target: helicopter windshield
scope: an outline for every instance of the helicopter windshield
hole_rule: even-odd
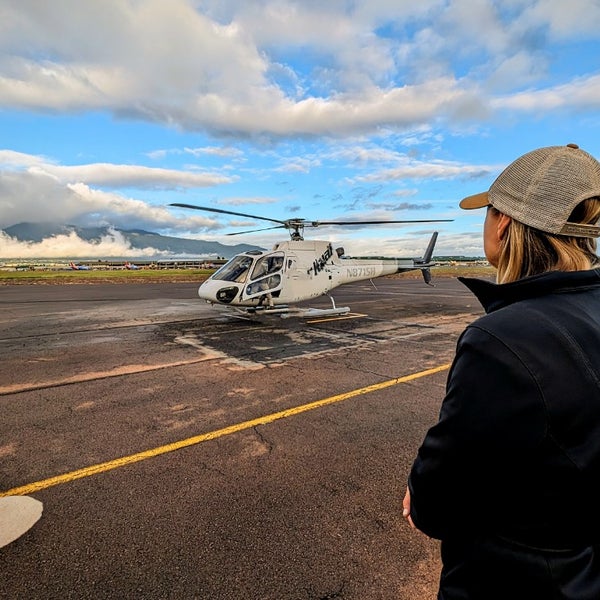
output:
[[[212,275],[211,279],[236,282],[243,282],[246,280],[248,272],[254,260],[248,256],[240,255],[233,258],[227,263]]]

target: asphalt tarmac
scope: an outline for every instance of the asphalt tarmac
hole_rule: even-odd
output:
[[[411,529],[400,516],[406,476],[424,433],[435,422],[458,335],[482,310],[470,293],[455,279],[437,279],[431,288],[418,279],[383,279],[335,289],[336,304],[353,310],[343,318],[241,320],[197,300],[195,283],[0,286],[0,496],[29,495],[44,503],[43,517],[22,537],[0,549],[0,599],[55,599],[434,600],[439,572],[438,543]],[[329,307],[328,298],[311,301],[310,306]]]

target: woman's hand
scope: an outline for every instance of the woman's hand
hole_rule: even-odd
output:
[[[410,515],[410,511],[411,503],[410,492],[408,488],[403,500],[403,509],[402,516],[407,519],[408,522],[413,529],[415,526]]]

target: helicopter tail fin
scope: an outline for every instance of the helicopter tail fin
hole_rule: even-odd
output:
[[[431,260],[437,239],[438,235],[438,232],[434,232],[431,238],[423,256],[419,263],[428,264]]]
[[[438,232],[434,232],[431,238],[423,256],[420,260],[416,260],[415,263],[417,265],[422,265],[421,270],[425,283],[429,285],[433,285],[431,281],[431,275],[429,267],[431,266],[431,261],[433,254],[438,235]]]

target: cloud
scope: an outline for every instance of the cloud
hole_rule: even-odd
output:
[[[221,227],[216,221],[208,217],[189,215],[178,217],[170,209],[150,205],[144,201],[95,189],[83,183],[65,184],[54,177],[43,172],[33,171],[0,171],[0,229],[22,222],[33,221],[37,222],[68,223],[84,225],[111,225],[126,229],[138,228],[154,230],[163,229],[183,232],[193,230],[213,230]]]
[[[147,156],[153,159],[162,159],[169,155],[177,155],[188,154],[195,157],[208,156],[214,156],[224,158],[230,158],[239,159],[243,157],[243,151],[237,148],[230,146],[204,146],[206,147],[192,148],[186,147],[182,149],[177,148],[169,149],[158,149],[147,153]]]
[[[387,148],[379,147],[374,147],[371,145],[352,145],[332,151],[329,155],[329,158],[336,159],[342,159],[348,161],[351,165],[365,166],[371,163],[394,162],[403,156],[398,151]]]
[[[416,232],[410,232],[406,228],[406,233],[399,235],[400,225],[391,226],[386,229],[394,230],[386,235],[380,235],[376,238],[368,237],[361,231],[357,229],[352,231],[338,229],[326,235],[327,231],[319,229],[319,236],[313,236],[322,239],[328,239],[337,246],[343,246],[347,256],[417,257],[422,257],[434,230],[440,231],[434,254],[440,256],[458,255],[471,256],[483,256],[483,250],[481,233],[473,234],[458,233],[460,234],[444,233],[443,226],[435,228],[433,223],[430,229]],[[435,276],[435,270],[431,272]]]
[[[197,148],[185,148],[184,151],[195,156],[205,155],[209,155],[227,158],[239,158],[244,155],[241,150],[232,147],[210,146]]]
[[[600,106],[600,75],[578,78],[567,84],[558,85],[542,90],[529,90],[498,98],[491,102],[492,107],[501,110],[509,110],[525,112],[544,113],[554,110],[598,110]]]
[[[0,168],[6,167],[20,169],[44,164],[50,162],[43,157],[27,154],[6,149],[4,149],[0,151]]]
[[[427,163],[423,162],[406,163],[389,169],[385,169],[361,176],[358,176],[354,179],[359,182],[383,182],[410,179],[424,179],[428,178],[441,179],[453,179],[458,177],[469,178],[479,178],[486,177],[499,170],[497,165],[492,166],[460,164],[450,162],[436,161]]]
[[[348,256],[374,256],[399,257],[413,257],[417,258],[423,256],[435,225],[432,223],[432,229],[420,231],[398,236],[398,230],[394,235],[380,236],[376,239],[356,235],[356,233],[347,235],[337,233],[331,241],[343,246]],[[440,227],[434,228],[440,232],[433,255],[442,256],[484,256],[481,233],[445,233],[442,223]],[[435,270],[433,269],[431,274],[435,277]]]
[[[46,4],[27,0],[5,6],[0,31],[0,107],[60,112],[105,110],[119,116],[155,122],[188,130],[240,136],[336,136],[376,132],[384,126],[404,130],[436,122],[460,123],[491,116],[490,108],[498,103],[486,91],[500,85],[509,95],[518,86],[541,80],[547,67],[542,57],[550,38],[568,42],[579,36],[598,36],[600,8],[595,0],[575,0],[567,5],[558,0],[509,2],[501,6],[489,0],[431,0],[394,6],[383,0],[368,3],[263,1],[250,3],[147,0],[141,3],[125,3],[114,0],[71,1]],[[582,99],[578,107],[598,106]]]
[[[46,173],[65,183],[72,182],[84,182],[109,187],[133,187],[143,189],[160,189],[195,188],[212,186],[232,182],[234,178],[214,174],[146,167],[137,165],[121,165],[102,163],[74,166],[40,165],[31,168],[32,172]]]
[[[218,203],[221,205],[228,205],[237,206],[249,204],[258,205],[266,204],[270,204],[278,202],[278,198],[262,197],[226,197]]]
[[[418,210],[429,210],[434,206],[430,203],[424,203],[420,204],[416,203],[409,203],[405,202],[399,203],[386,203],[384,202],[380,203],[369,203],[367,207],[376,210],[382,210],[394,212],[395,211]]]
[[[178,216],[170,209],[163,206],[154,206],[141,199],[132,198],[118,192],[109,192],[93,187],[97,185],[109,188],[168,189],[208,187],[230,182],[236,178],[203,173],[144,167],[137,165],[92,164],[75,166],[63,166],[50,162],[47,158],[2,149],[0,153],[0,228],[26,221],[68,223],[86,225],[110,225],[126,229],[137,228],[168,230],[173,232],[210,231],[221,227],[215,219],[207,216],[190,215]]]
[[[205,187],[234,182],[235,177],[227,176],[211,173],[148,167],[137,165],[128,165],[104,163],[94,163],[82,165],[66,166],[53,163],[43,157],[7,150],[0,150],[0,170],[27,171],[32,174],[47,175],[63,183],[83,182],[108,187],[133,187],[143,189],[168,189]]]
[[[0,259],[27,259],[43,257],[48,258],[68,258],[75,259],[95,257],[101,257],[105,258],[112,257],[152,257],[167,254],[150,247],[140,249],[131,247],[130,243],[117,231],[113,230],[96,242],[83,240],[73,231],[68,234],[52,236],[39,242],[22,242],[7,235],[4,231],[0,231]]]
[[[309,158],[298,156],[297,157],[284,159],[282,165],[274,169],[275,172],[300,173],[309,173],[312,169],[321,165],[321,160],[314,158]]]
[[[522,26],[535,27],[544,23],[553,39],[561,40],[576,35],[583,39],[597,37],[600,26],[600,6],[596,0],[571,0],[567,3],[561,0],[545,0],[530,3],[522,15]]]
[[[415,196],[418,192],[418,190],[413,188],[414,189],[408,189],[394,190],[391,194],[392,196],[401,197],[406,197]]]

